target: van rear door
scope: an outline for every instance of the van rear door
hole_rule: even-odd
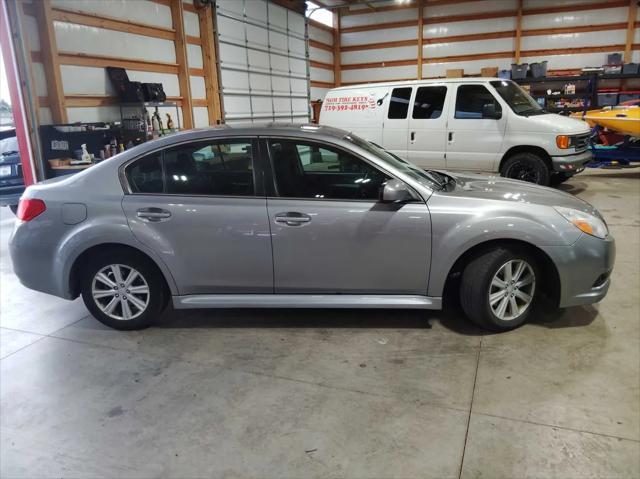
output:
[[[445,168],[446,139],[447,131],[447,113],[451,95],[447,95],[448,87],[444,84],[430,84],[417,87],[410,114],[409,125],[409,136],[408,159],[414,164],[423,168]]]
[[[383,100],[386,104],[382,135],[382,146],[386,149],[404,159],[408,159],[408,145],[409,107],[413,88],[409,86],[400,86],[391,88],[389,96]]]

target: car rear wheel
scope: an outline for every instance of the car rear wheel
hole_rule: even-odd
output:
[[[550,181],[550,172],[549,168],[543,159],[538,154],[531,152],[521,152],[510,156],[504,163],[501,170],[501,175],[504,177],[530,182],[545,186],[548,186]]]
[[[485,328],[495,330],[511,330],[521,325],[528,319],[537,297],[536,281],[538,277],[538,270],[535,260],[525,252],[503,248],[499,248],[478,256],[467,265],[463,272],[460,290],[461,305],[467,316],[478,325]]]
[[[161,313],[165,305],[165,292],[163,280],[160,273],[154,265],[144,258],[129,252],[110,251],[89,262],[84,272],[82,283],[82,296],[85,304],[94,317],[104,324],[115,329],[126,330],[140,329],[150,326]]]

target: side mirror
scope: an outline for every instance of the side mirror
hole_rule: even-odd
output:
[[[501,110],[496,109],[496,104],[497,103],[493,102],[483,104],[482,111],[482,119],[500,119],[502,115],[501,114]]]
[[[412,201],[416,199],[407,185],[403,182],[397,179],[387,180],[381,195],[381,201],[385,203],[403,203]]]

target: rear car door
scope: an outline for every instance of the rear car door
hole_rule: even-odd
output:
[[[275,293],[361,294],[366,293],[389,294],[426,294],[430,257],[430,221],[428,209],[424,202],[393,204],[379,202],[380,190],[390,175],[342,148],[322,142],[281,138],[271,138],[266,141],[275,180],[275,194],[268,197],[267,204],[272,233]]]
[[[456,86],[454,107],[450,109],[448,125],[446,155],[446,167],[451,169],[462,170],[491,171],[501,150],[506,128],[507,114],[503,112],[501,104],[484,84],[462,83]]]
[[[408,159],[414,164],[423,168],[445,168],[446,139],[447,131],[447,109],[448,105],[447,86],[443,84],[437,85],[419,86],[416,91],[409,121],[409,146]]]
[[[137,239],[157,252],[170,269],[181,295],[215,293],[273,293],[273,277],[270,234],[261,172],[257,158],[257,140],[248,138],[202,140],[180,144],[135,160],[126,166],[124,171],[130,192],[124,196],[123,208],[131,228]]]
[[[382,146],[389,151],[404,159],[408,158],[408,131],[409,123],[408,116],[409,108],[412,92],[412,87],[397,87],[391,89],[391,93],[389,98],[386,102],[388,106],[385,110],[386,113],[383,120],[382,141]]]

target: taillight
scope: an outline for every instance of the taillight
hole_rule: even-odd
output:
[[[29,221],[41,214],[46,210],[46,206],[43,200],[37,199],[21,199],[19,202],[18,209],[16,214],[17,218],[23,221]]]

